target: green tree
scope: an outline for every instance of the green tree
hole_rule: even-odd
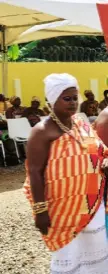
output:
[[[108,61],[108,55],[106,49],[105,42],[104,44],[104,39],[102,36],[98,37],[94,36],[71,36],[67,37],[60,37],[54,38],[38,41],[34,41],[26,44],[16,45],[9,47],[8,52],[8,57],[9,61],[22,62],[33,62],[42,61],[40,62],[47,61],[59,61],[63,62],[65,61],[70,62],[74,61],[75,62],[90,62],[90,61],[94,62],[98,61],[99,62],[103,61],[106,62]]]

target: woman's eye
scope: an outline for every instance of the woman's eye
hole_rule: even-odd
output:
[[[78,97],[76,95],[74,98],[73,96],[73,101],[77,101],[78,99]]]
[[[67,96],[68,97],[63,97],[63,100],[66,101],[71,101],[71,97]]]
[[[78,99],[78,97],[76,96],[72,97],[68,96],[67,96],[63,97],[64,102],[65,101],[69,101],[67,102],[72,101],[77,101]]]

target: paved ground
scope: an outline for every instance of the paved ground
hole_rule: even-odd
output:
[[[48,274],[50,273],[49,269],[50,255],[48,251],[41,240],[40,233],[36,231],[32,218],[31,214],[31,210],[29,204],[24,195],[22,189],[23,184],[25,175],[24,169],[21,165],[10,169],[6,169],[0,168],[0,274]]]

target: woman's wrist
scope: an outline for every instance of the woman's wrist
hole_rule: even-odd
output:
[[[48,211],[48,201],[43,201],[45,202],[39,202],[35,203],[32,205],[33,211],[33,213],[37,215],[38,214],[42,213],[46,211]]]

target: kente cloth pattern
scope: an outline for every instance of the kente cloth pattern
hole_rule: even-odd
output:
[[[104,146],[92,129],[80,119],[74,117],[74,123],[73,130],[76,136],[74,139],[70,134],[65,133],[51,144],[49,156],[45,173],[45,198],[48,202],[48,210],[51,222],[51,227],[49,228],[48,235],[42,237],[49,249],[53,251],[57,250],[63,247],[73,240],[79,232],[80,232],[87,226],[94,216],[98,209],[101,203],[103,197],[105,182],[104,176],[101,172],[100,167],[104,157]],[[25,193],[32,206],[33,202],[30,186],[29,168],[26,161],[27,176],[25,182],[24,189]],[[87,147],[86,149],[81,145],[82,141],[82,135],[85,140],[83,143],[87,142]]]

